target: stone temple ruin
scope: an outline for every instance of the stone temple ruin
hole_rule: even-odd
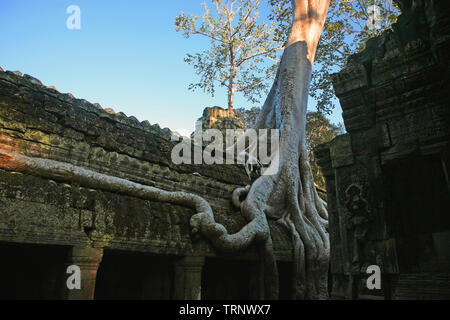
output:
[[[207,241],[190,236],[189,218],[195,213],[190,208],[87,187],[72,181],[67,175],[51,179],[35,173],[9,169],[5,151],[67,163],[108,175],[171,191],[187,191],[205,198],[212,206],[217,221],[234,233],[247,223],[231,203],[231,195],[234,189],[250,183],[244,168],[240,166],[174,165],[169,158],[173,147],[170,130],[113,111],[47,87],[33,77],[0,69],[0,250],[2,257],[0,268],[0,299],[257,299],[259,258],[257,248],[253,247],[237,255],[228,255],[215,251]],[[348,65],[334,79],[335,90],[341,103],[347,133],[318,148],[316,154],[326,178],[331,241],[330,292],[332,299],[405,299],[450,298],[450,130],[449,87],[450,12],[441,1],[401,1],[403,13],[393,30],[369,41],[366,50],[350,59]],[[269,221],[279,270],[281,300],[289,297],[293,250],[289,231],[275,221]],[[364,286],[368,265],[379,265],[382,271],[382,289],[370,291]],[[66,267],[77,264],[82,270],[82,290],[67,290]]]
[[[0,274],[7,275],[1,279],[0,297],[41,298],[120,299],[124,298],[145,299],[195,299],[201,295],[205,299],[232,298],[258,298],[253,296],[259,283],[252,275],[259,266],[256,250],[250,250],[239,256],[228,256],[216,253],[206,241],[191,239],[189,221],[194,211],[188,208],[159,202],[153,202],[101,190],[89,189],[71,182],[69,177],[62,177],[55,181],[31,174],[0,170],[0,229],[1,251],[7,264],[2,264]],[[231,193],[237,188],[250,182],[242,166],[173,165],[171,161],[171,150],[176,143],[171,141],[170,130],[114,112],[44,86],[36,79],[7,71],[0,73],[0,147],[28,156],[61,161],[109,175],[172,191],[182,190],[200,195],[209,201],[216,215],[216,220],[226,226],[230,232],[236,232],[245,225],[244,219],[231,203]],[[274,223],[272,227],[276,253],[285,284],[289,289],[289,266],[292,258],[290,236],[283,228]],[[65,269],[70,265],[78,265],[82,268],[83,290],[67,291]],[[2,152],[0,166],[4,169],[4,156]]]
[[[332,298],[421,299],[450,298],[450,105],[449,60],[450,44],[449,7],[442,1],[400,1],[403,12],[392,31],[387,31],[380,37],[369,40],[364,51],[352,57],[345,68],[334,78],[334,87],[341,104],[347,134],[338,137],[330,143],[319,147],[316,154],[326,179],[330,222]],[[368,291],[365,284],[366,270],[369,265],[379,265],[383,275],[383,290]]]

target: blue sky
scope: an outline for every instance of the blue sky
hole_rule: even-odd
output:
[[[39,79],[47,86],[54,86],[61,92],[70,92],[77,97],[136,117],[140,120],[148,120],[184,134],[193,130],[195,121],[206,107],[216,105],[226,107],[226,92],[224,88],[219,88],[214,98],[200,91],[191,92],[187,89],[189,84],[197,79],[192,67],[183,61],[186,53],[200,52],[208,47],[209,41],[199,36],[186,39],[175,31],[174,19],[182,11],[199,15],[203,13],[200,0],[143,1],[133,0],[116,0],[112,1],[96,0],[0,0],[0,65],[4,70],[19,71],[29,74]],[[81,8],[81,30],[69,30],[66,26],[67,15],[66,10],[72,4]],[[252,105],[238,95],[234,107],[251,107]],[[332,122],[342,122],[341,111],[339,106],[331,117]]]

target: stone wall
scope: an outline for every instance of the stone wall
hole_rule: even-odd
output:
[[[184,191],[200,195],[209,201],[214,211],[217,222],[224,224],[230,232],[236,232],[246,223],[240,213],[231,205],[231,194],[234,189],[250,183],[243,167],[226,165],[174,165],[171,160],[171,151],[176,142],[171,142],[171,132],[147,121],[140,122],[136,119],[67,94],[60,93],[54,88],[46,87],[38,80],[28,75],[22,76],[19,72],[0,71],[0,147],[31,157],[50,159],[74,165],[97,172],[170,191]],[[253,248],[233,257],[216,251],[203,239],[196,240],[191,237],[189,221],[194,211],[187,207],[140,199],[99,189],[93,189],[72,182],[63,176],[53,181],[36,175],[0,170],[0,242],[25,244],[66,246],[70,248],[68,261],[87,261],[87,268],[98,268],[104,250],[116,250],[173,257],[175,272],[199,270],[207,257],[220,257],[258,262],[257,249]],[[289,233],[277,224],[271,223],[276,255],[280,261],[290,261],[292,250]],[[190,257],[200,257],[199,269],[192,269]],[[191,292],[175,290],[174,297],[180,297]],[[179,283],[196,279],[182,276]],[[84,297],[93,297],[93,291],[86,293]],[[179,259],[182,267],[176,267]]]
[[[393,28],[368,42],[364,51],[350,58],[346,67],[334,77],[334,87],[341,104],[347,134],[338,137],[330,143],[319,147],[316,154],[327,181],[328,206],[330,218],[332,293],[334,298],[357,299],[450,298],[450,189],[448,169],[450,165],[450,112],[449,55],[450,43],[449,10],[444,1],[399,1],[404,11]],[[368,290],[365,283],[369,265],[380,265],[383,276],[382,290]]]

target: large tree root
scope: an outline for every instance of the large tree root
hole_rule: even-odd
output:
[[[233,196],[233,202],[241,207],[242,212],[249,222],[250,228],[257,220],[258,232],[269,236],[265,240],[263,253],[265,286],[265,297],[271,299],[278,298],[278,281],[276,264],[271,247],[271,239],[267,219],[273,219],[284,225],[291,233],[294,250],[293,255],[292,299],[326,299],[328,295],[329,238],[327,230],[328,216],[325,202],[319,197],[314,182],[305,147],[305,134],[306,110],[312,66],[308,58],[308,48],[306,42],[298,41],[286,48],[274,83],[257,121],[256,129],[279,129],[281,133],[279,147],[272,155],[272,159],[279,158],[279,162],[272,162],[271,166],[277,166],[276,174],[259,177],[252,185],[250,189],[238,189]],[[257,144],[247,145],[247,153],[254,154]],[[268,136],[263,136],[258,143],[267,143]],[[240,198],[243,193],[248,193],[246,199],[241,202]],[[247,139],[245,134],[239,139]],[[267,228],[263,233],[262,228]],[[231,148],[236,148],[237,144]]]
[[[227,252],[239,251],[246,248],[256,239],[268,239],[267,227],[262,219],[256,220],[246,226],[237,234],[229,234],[224,226],[215,222],[212,209],[207,201],[198,195],[184,192],[171,192],[137,183],[124,179],[103,174],[86,169],[67,163],[46,159],[30,157],[16,153],[4,145],[0,150],[0,169],[34,175],[62,182],[77,183],[84,187],[98,189],[132,196],[147,200],[159,201],[188,206],[196,210],[196,214],[191,219],[191,226],[194,233],[199,232],[212,242],[213,246],[219,250]]]
[[[191,217],[191,227],[193,233],[199,233],[211,241],[213,246],[217,249],[224,252],[234,252],[246,249],[254,242],[264,242],[262,249],[264,259],[263,263],[264,273],[270,275],[264,278],[265,286],[274,290],[278,290],[272,286],[274,277],[276,277],[276,268],[269,228],[267,221],[264,215],[246,205],[247,218],[251,221],[236,234],[229,234],[224,226],[215,222],[212,209],[207,201],[200,196],[184,192],[171,192],[137,183],[124,179],[103,174],[86,169],[67,163],[47,159],[30,157],[15,152],[4,145],[0,150],[0,168],[5,170],[33,175],[61,182],[76,183],[84,187],[104,190],[149,200],[172,203],[187,206],[195,209],[197,213]],[[239,197],[239,193],[248,192],[249,187],[236,190],[234,197]],[[272,294],[271,298],[276,298],[277,294]],[[262,291],[259,296],[266,297]]]

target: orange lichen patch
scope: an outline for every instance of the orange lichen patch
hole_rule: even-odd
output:
[[[20,139],[9,136],[8,135],[0,134],[0,148],[4,150],[9,150],[15,152],[19,154],[25,154],[42,157],[51,154],[51,146],[36,142],[25,140]]]
[[[45,165],[48,163],[56,163],[55,161],[38,158],[29,157],[18,152],[13,148],[7,145],[0,145],[0,169],[17,172],[36,175],[44,177],[60,178],[70,181],[71,176],[71,172],[60,168],[52,168]]]
[[[0,168],[11,171],[16,171],[24,165],[16,159],[15,154],[23,152],[22,144],[20,140],[12,138],[12,137],[0,134]]]
[[[7,135],[1,134],[0,135],[0,148],[9,148],[13,150],[17,150],[18,151],[23,150],[23,145],[24,141],[19,139],[13,138]]]
[[[25,166],[26,165],[16,158],[16,154],[12,149],[7,146],[0,146],[0,169],[2,169],[10,171],[22,171]]]
[[[59,92],[56,88],[55,86],[48,86],[45,88],[51,89],[57,92]]]
[[[115,111],[111,108],[107,108],[103,110],[110,114],[115,114]]]

